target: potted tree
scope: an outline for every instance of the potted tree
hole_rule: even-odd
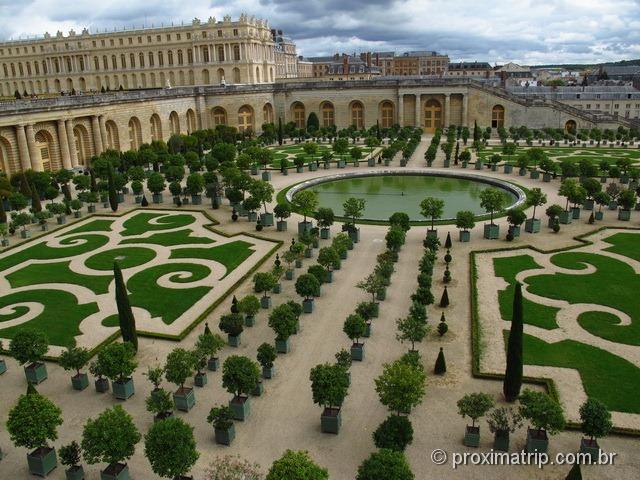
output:
[[[161,477],[177,480],[193,480],[193,477],[186,477],[187,472],[193,467],[199,456],[193,433],[193,427],[189,425],[179,418],[173,417],[158,423],[154,423],[144,437],[145,443],[144,447],[145,455],[149,461],[153,472]]]
[[[330,228],[334,222],[334,213],[332,209],[327,207],[320,207],[316,213],[315,217],[320,228],[320,239],[328,239],[330,236]]]
[[[384,448],[371,454],[358,468],[356,480],[375,480],[385,478],[397,480],[413,480],[415,477],[411,470],[410,466],[402,452],[396,451]]]
[[[139,180],[135,180],[131,182],[131,186],[132,192],[134,195],[135,202],[136,204],[140,204],[142,200],[142,196],[144,188],[142,182]]]
[[[290,344],[289,340],[290,336],[294,334],[296,330],[296,317],[289,305],[285,303],[274,308],[269,317],[268,324],[274,331],[276,335],[275,344],[277,353],[287,354],[290,350]]]
[[[219,407],[215,407],[210,410],[207,418],[207,422],[213,425],[216,443],[229,446],[235,438],[235,429],[233,421],[233,412],[228,406],[220,405]]]
[[[68,347],[66,351],[62,352],[59,358],[59,363],[66,371],[75,370],[76,374],[71,378],[73,389],[80,391],[88,387],[89,383],[87,373],[81,373],[80,370],[85,367],[88,362],[90,354],[86,348],[78,347]]]
[[[564,210],[561,206],[557,204],[553,204],[547,208],[545,212],[548,217],[548,228],[554,228],[554,226],[558,221],[559,217]]]
[[[255,316],[261,308],[261,303],[255,295],[247,295],[240,300],[237,305],[239,312],[245,316],[244,322],[246,327],[251,327],[255,325]]]
[[[343,331],[349,338],[352,341],[351,352],[352,359],[356,361],[362,361],[364,358],[364,343],[360,343],[358,340],[364,336],[366,329],[366,323],[363,317],[358,314],[351,314],[346,319],[343,326]]]
[[[194,374],[197,357],[194,353],[181,348],[176,348],[168,354],[164,369],[165,373],[165,377],[168,381],[177,385],[178,389],[173,395],[174,402],[177,409],[183,411],[188,412],[195,404],[195,393],[193,388],[184,386],[186,379]]]
[[[147,411],[154,414],[154,422],[159,422],[173,415],[174,403],[169,392],[162,388],[157,388],[151,391],[150,395],[146,398],[145,403]]]
[[[338,252],[342,261],[348,258],[348,250],[352,249],[353,242],[351,238],[347,234],[343,233],[339,233],[334,237],[332,241],[332,245]]]
[[[494,435],[493,449],[496,450],[508,452],[509,450],[509,435],[522,426],[522,419],[518,412],[508,407],[494,408],[489,414],[487,421],[490,430]]]
[[[233,394],[233,398],[228,403],[233,415],[233,419],[243,421],[248,418],[250,411],[250,397],[247,395],[254,390],[258,384],[261,374],[259,365],[245,356],[231,355],[225,361],[223,365],[223,386],[229,393]]]
[[[304,243],[298,242],[290,246],[290,250],[295,254],[295,268],[302,268],[302,261],[306,247]]]
[[[581,183],[586,192],[586,199],[582,207],[586,210],[593,210],[594,206],[594,196],[602,190],[602,186],[600,182],[594,178],[587,178]]]
[[[527,171],[527,167],[529,163],[529,159],[525,152],[517,158],[516,163],[519,168],[519,173],[518,171],[519,176],[526,176]]]
[[[293,300],[289,300],[286,304],[287,304],[294,316],[295,320],[295,329],[294,334],[297,334],[301,329],[299,320],[300,316],[303,312],[303,308],[301,304]]]
[[[553,179],[557,173],[557,165],[554,161],[547,157],[542,159],[539,164],[540,168],[543,172],[543,182],[547,183],[551,181],[552,177]]]
[[[219,368],[219,360],[216,356],[217,352],[221,350],[225,344],[224,340],[217,334],[213,334],[208,328],[208,323],[205,327],[205,331],[203,334],[199,335],[196,344],[196,349],[201,357],[206,360],[202,363],[206,363],[208,370],[215,371]],[[202,372],[204,379],[199,381],[206,384],[206,373]],[[199,382],[196,378],[196,386]]]
[[[522,223],[526,220],[526,215],[524,211],[520,208],[511,208],[507,213],[507,220],[509,224],[508,234],[507,239],[509,239],[509,234],[512,239],[520,236],[520,231]]]
[[[431,219],[431,228],[427,232],[427,237],[437,237],[437,231],[434,226],[435,220],[441,218],[443,213],[444,205],[444,201],[440,199],[432,197],[427,197],[421,201],[420,205],[421,211],[421,215],[425,217]]]
[[[588,398],[581,406],[579,411],[582,424],[582,432],[590,438],[581,438],[580,452],[589,454],[594,462],[597,460],[600,454],[600,448],[597,439],[607,436],[612,428],[611,415],[605,404],[594,398]]]
[[[312,222],[307,221],[307,217],[312,215],[317,208],[319,203],[318,196],[313,190],[304,190],[293,195],[292,202],[293,210],[303,215],[303,221],[298,223],[298,234],[301,234],[305,231],[310,230],[313,226]]]
[[[113,343],[106,346],[98,353],[97,361],[101,368],[104,375],[111,380],[111,386],[114,397],[120,400],[126,400],[132,396],[135,392],[133,379],[131,376],[138,364],[134,361],[135,350],[132,344],[128,342],[123,343]]]
[[[291,211],[288,203],[278,203],[274,208],[274,215],[279,219],[277,223],[277,231],[282,232],[287,230],[287,223],[286,219],[290,217]]]
[[[323,407],[323,411],[321,415],[321,432],[338,434],[342,423],[341,412],[341,408],[348,391],[349,381],[347,372],[342,365],[324,363],[311,368],[310,377],[312,393],[314,403]]]
[[[270,272],[259,272],[255,274],[253,279],[254,283],[254,291],[257,293],[262,293],[263,295],[261,298],[260,303],[263,309],[267,309],[271,307],[271,297],[267,295],[272,291],[277,282],[275,276]]]
[[[312,313],[314,309],[314,297],[320,287],[320,285],[316,277],[310,274],[303,274],[296,280],[295,287],[296,293],[304,298],[303,301],[303,309],[304,313]]]
[[[186,192],[191,195],[191,203],[194,205],[202,205],[202,196],[201,194],[205,186],[205,182],[203,177],[199,172],[195,172],[190,174],[187,178],[186,183]]]
[[[249,196],[242,201],[242,207],[245,212],[247,212],[247,218],[249,222],[254,222],[258,219],[256,211],[260,208],[261,204],[259,199],[253,196]]]
[[[257,200],[264,208],[264,213],[260,214],[260,220],[263,226],[273,226],[274,222],[274,214],[267,211],[267,205],[273,200],[274,188],[268,181],[259,180],[253,182],[250,187],[251,196]]]
[[[105,375],[106,370],[106,366],[104,357],[98,356],[95,361],[90,364],[89,369],[90,373],[96,377],[94,383],[95,388],[96,392],[101,393],[107,392],[109,389],[109,382]]]
[[[474,393],[463,396],[457,403],[459,414],[464,418],[468,415],[472,420],[472,426],[467,425],[464,440],[464,445],[471,447],[478,447],[480,439],[480,426],[475,426],[475,422],[486,414],[494,406],[494,399],[490,395],[483,393]]]
[[[363,280],[357,283],[355,287],[359,288],[367,293],[372,295],[372,302],[374,303],[378,300],[384,300],[386,297],[385,282],[383,278],[375,272],[370,274]]]
[[[3,247],[8,247],[10,243],[8,237],[7,239],[8,229],[5,223],[0,223],[0,231],[1,243],[0,245]]]
[[[400,359],[388,364],[384,364],[383,368],[383,372],[379,377],[375,379],[376,391],[378,394],[380,402],[390,410],[398,415],[405,414],[409,414],[413,408],[421,403],[425,393],[425,386],[426,376],[423,365],[419,360],[419,356],[415,354],[407,354]]]
[[[350,219],[346,226],[348,234],[354,243],[358,243],[360,239],[360,229],[356,227],[356,221],[363,216],[366,204],[366,200],[353,197],[349,197],[343,204],[344,214],[345,217]]]
[[[611,204],[611,198],[608,193],[604,191],[600,191],[594,195],[594,200],[598,207],[598,211],[594,212],[595,220],[602,220],[603,216],[602,207]]]
[[[563,211],[559,216],[559,222],[563,224],[570,224],[574,216],[569,211],[569,203],[578,197],[576,192],[579,186],[576,180],[572,178],[566,178],[561,184],[558,194],[566,198],[566,202],[565,207]],[[579,217],[579,210],[578,215]]]
[[[21,395],[17,403],[9,412],[6,426],[12,441],[16,447],[23,447],[33,450],[26,455],[30,473],[44,477],[50,473],[57,465],[56,450],[48,445],[48,441],[53,441],[57,439],[57,428],[62,424],[61,411],[55,404],[45,397],[36,392]]]
[[[31,223],[31,218],[29,214],[23,212],[15,214],[17,213],[12,214],[11,220],[12,220],[10,227],[13,226],[13,228],[22,228],[20,234],[22,239],[27,239],[31,237],[31,232],[25,228]]]
[[[620,205],[620,209],[618,211],[618,220],[626,221],[630,221],[631,210],[636,204],[636,192],[630,189],[625,189],[619,194],[618,199],[618,204]]]
[[[282,257],[285,262],[287,266],[285,270],[285,278],[288,280],[293,280],[295,271],[292,267],[298,256],[296,252],[292,250],[288,250],[283,253]]]
[[[147,189],[152,192],[152,197],[153,203],[158,204],[163,202],[162,193],[165,189],[166,186],[164,177],[158,172],[153,172],[147,179]]]
[[[527,428],[527,434],[526,451],[531,452],[546,453],[548,448],[548,435],[552,435],[564,429],[565,425],[565,421],[562,409],[558,402],[551,398],[547,393],[534,391],[526,389],[520,396],[520,415],[524,418],[528,419],[534,428]]]
[[[81,210],[83,206],[83,205],[82,201],[76,198],[76,199],[71,200],[71,202],[69,202],[69,206],[74,212],[74,217],[77,218],[81,218],[82,213]]]
[[[458,211],[456,215],[456,227],[460,229],[459,236],[459,242],[470,242],[470,230],[475,227],[475,216],[473,212],[469,211]]]
[[[350,351],[343,348],[335,354],[336,364],[340,366],[347,372],[348,380],[348,386],[350,385],[351,379],[350,366],[351,368],[353,360]]]
[[[10,341],[9,350],[10,354],[17,360],[20,365],[28,364],[24,368],[26,378],[29,383],[38,384],[46,380],[48,376],[46,366],[41,360],[48,350],[49,341],[44,333],[38,330],[30,329],[26,328],[18,331]]]
[[[528,199],[527,197],[529,206],[533,206],[532,217],[526,220],[525,225],[525,231],[529,233],[538,233],[540,230],[540,220],[535,218],[536,208],[547,203],[547,197],[540,188],[534,188],[529,191]]]
[[[61,203],[51,203],[46,205],[47,210],[53,215],[57,216],[57,224],[62,225],[66,223],[66,217],[67,209],[65,204]]]
[[[267,480],[328,480],[329,477],[327,469],[317,466],[310,457],[308,452],[304,451],[293,451],[288,449],[280,458],[274,461],[267,475]]]
[[[265,379],[272,379],[275,375],[275,369],[274,362],[277,357],[277,352],[273,345],[269,344],[265,342],[260,345],[257,350],[257,359],[260,364],[262,368],[262,377]]]
[[[333,279],[333,270],[339,268],[340,268],[341,261],[339,255],[337,251],[334,247],[324,247],[320,249],[318,256],[318,264],[325,268],[326,272],[326,276],[325,278],[327,283],[332,283]]]
[[[244,328],[244,319],[242,315],[238,313],[231,313],[220,316],[219,329],[227,334],[228,338],[228,344],[233,347],[238,347],[241,342],[241,335]]]
[[[61,447],[59,452],[61,465],[68,467],[65,471],[66,480],[84,480],[84,470],[81,464],[79,465],[81,458],[81,451],[80,447],[76,441],[73,441],[69,444]]]
[[[119,404],[110,409],[107,409],[94,419],[90,418],[84,426],[81,445],[86,462],[90,464],[101,463],[108,463],[107,467],[100,474],[102,480],[129,480],[129,470],[125,460],[129,459],[135,453],[135,445],[140,441],[141,437],[131,417]]]
[[[506,199],[502,191],[495,188],[487,188],[480,193],[481,207],[485,209],[487,213],[490,213],[490,224],[484,224],[484,238],[489,239],[497,239],[499,236],[499,226],[493,222],[495,212],[499,212],[503,209]]]

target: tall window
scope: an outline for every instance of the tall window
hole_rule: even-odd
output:
[[[173,65],[173,53],[170,49],[167,54],[168,65]]]
[[[212,112],[213,124],[215,126],[222,125],[226,125],[227,121],[226,116],[226,111],[221,107],[215,107]]]
[[[188,49],[187,52],[187,60],[188,64],[192,64],[194,63],[193,58],[193,51],[192,49]]]
[[[178,50],[177,53],[178,66],[179,65],[183,65],[183,54],[182,50]]]
[[[364,126],[364,108],[361,102],[353,102],[351,106],[351,124],[358,129],[362,129]]]
[[[209,63],[210,59],[209,54],[209,50],[207,46],[204,46],[202,50],[203,56],[203,60],[205,63]]]
[[[99,61],[98,57],[94,57],[94,69],[97,71],[101,70],[100,69]]]
[[[221,62],[225,61],[224,48],[223,46],[219,46],[218,49],[218,61]]]
[[[154,66],[154,57],[153,52],[149,52],[148,56],[149,58],[149,66],[152,67]]]
[[[135,68],[135,54],[131,53],[130,56],[130,68]]]
[[[240,108],[238,114],[238,130],[241,132],[249,131],[253,129],[253,112],[249,106],[245,105]]]
[[[123,54],[121,54],[120,57],[121,68],[126,68],[126,56]]]
[[[394,117],[394,108],[392,103],[388,101],[384,101],[381,106],[381,128],[389,128],[393,125]]]
[[[145,66],[145,60],[144,53],[140,52],[139,55],[139,66],[140,68],[144,68]]]
[[[299,102],[296,102],[293,107],[293,120],[296,124],[296,128],[301,129],[305,128],[305,108],[303,104]]]
[[[329,127],[335,125],[335,113],[333,105],[329,102],[324,102],[321,107],[322,125],[324,127]]]
[[[239,61],[240,59],[240,46],[238,45],[234,45],[233,48],[234,61]]]
[[[495,105],[492,110],[492,117],[491,124],[492,128],[497,128],[504,127],[504,117],[505,111],[504,107],[500,105]]]
[[[164,61],[163,52],[161,51],[159,52],[158,53],[158,65],[160,66],[164,66]]]

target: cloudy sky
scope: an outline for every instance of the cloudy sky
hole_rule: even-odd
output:
[[[85,26],[92,31],[135,26],[190,22],[195,16],[205,21],[210,15],[220,19],[227,13],[235,19],[242,12],[268,19],[273,27],[282,29],[296,41],[300,53],[306,56],[329,55],[337,52],[359,52],[373,50],[394,50],[398,52],[421,49],[447,52],[452,60],[481,60],[501,63],[512,61],[528,64],[555,63],[585,63],[640,58],[640,0],[319,0],[75,0],[0,0],[0,39],[14,39],[61,30],[66,34],[72,28],[79,32]]]

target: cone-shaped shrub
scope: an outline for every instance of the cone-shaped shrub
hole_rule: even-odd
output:
[[[117,262],[114,263],[115,292],[120,328],[123,340],[131,343],[137,352],[138,344],[135,321],[130,304],[125,283],[123,279],[121,270]]]
[[[446,371],[446,362],[442,347],[440,347],[440,350],[437,358],[435,364],[434,370],[434,374],[441,375],[442,375],[447,372]]]
[[[505,377],[503,385],[503,392],[506,400],[509,402],[515,401],[520,393],[522,383],[523,369],[523,316],[522,293],[521,284],[518,282],[515,287],[511,328],[508,341]]]
[[[444,289],[439,305],[442,308],[449,306],[450,302],[449,303],[449,298],[447,288],[445,285]]]

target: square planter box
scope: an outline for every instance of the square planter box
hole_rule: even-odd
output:
[[[498,167],[499,166],[495,163],[494,162],[491,166],[491,171],[496,172]],[[445,164],[445,166],[447,166],[449,165],[446,165],[446,161]]]
[[[277,231],[282,232],[287,231],[287,221],[278,221],[277,224]]]
[[[505,164],[504,167],[504,172],[505,174],[509,174],[512,173],[513,169],[513,166],[508,164]]]
[[[468,162],[464,161],[463,160],[462,164],[461,164],[463,169],[469,168],[468,167]],[[429,164],[428,166],[430,166]]]
[[[298,259],[296,259],[295,262],[295,268],[302,268],[303,262],[302,264],[302,260]]]
[[[325,281],[326,279],[326,283],[333,283],[333,271],[326,271],[327,275]]]
[[[324,162],[323,167],[325,169],[330,169],[330,162]]]
[[[547,434],[545,430],[540,431],[533,429],[528,429],[527,432],[526,453],[532,453],[536,452],[539,453],[547,453],[548,447],[548,438]]]
[[[191,203],[194,205],[202,205],[202,196],[200,195],[192,195],[191,198]]]
[[[379,303],[375,302],[374,304],[373,302],[373,306],[371,310],[371,318],[378,318],[379,316]]]
[[[586,199],[583,205],[583,209],[591,211],[594,207],[594,200],[590,199]]]
[[[85,373],[81,373],[79,374],[71,377],[72,385],[74,390],[82,391],[88,387],[89,383],[88,375]]]
[[[624,221],[628,221],[630,220],[631,212],[630,210],[625,210],[621,209],[619,210],[618,211],[618,220]]]
[[[104,393],[108,391],[109,391],[109,383],[108,379],[104,378],[97,378],[94,382],[95,389],[97,393]]]
[[[376,299],[379,301],[384,301],[386,298],[386,288],[383,288],[376,293]]]
[[[195,393],[193,388],[188,388],[184,387],[177,390],[173,395],[174,403],[177,409],[181,411],[188,412],[194,406],[196,402],[195,397]]]
[[[543,182],[547,183],[551,182],[552,176],[550,173],[543,173]]]
[[[293,280],[294,276],[294,270],[292,269],[290,269],[285,271],[285,278],[288,280]]]
[[[305,221],[301,222],[298,222],[298,234],[300,235],[304,234],[304,232],[311,230],[313,227],[312,222],[308,221],[304,222]]]
[[[618,207],[618,205],[616,201],[611,201],[608,207],[609,210],[616,210]]]
[[[228,339],[228,344],[232,347],[239,347],[241,343],[241,334],[235,336],[231,335],[227,335]]]
[[[304,167],[302,166],[297,167],[299,166],[296,167],[296,172],[299,173],[303,173],[304,169]]]
[[[256,165],[254,165],[250,167],[250,171],[251,175],[258,175],[258,166]]]
[[[37,476],[45,477],[57,467],[57,456],[54,448],[41,448],[35,450],[27,455],[27,460],[30,473]]]
[[[538,219],[527,219],[525,222],[525,231],[529,233],[539,233],[540,231],[541,225],[541,221]]]
[[[280,283],[276,283],[273,288],[272,291],[272,293],[276,294],[280,294],[282,291],[282,284]]]
[[[373,158],[369,158],[367,161],[367,166],[370,167],[375,167],[375,159]]]
[[[468,447],[479,447],[480,437],[480,427],[475,427],[467,426],[466,428],[464,440],[464,445]]]
[[[539,179],[540,174],[539,171],[535,170],[532,170],[530,173],[530,178],[535,180]]]
[[[494,441],[493,446],[494,450],[508,452],[509,450],[509,442],[510,444],[509,435],[509,430],[504,432],[497,432],[494,436]]]
[[[260,300],[261,308],[265,309],[269,309],[271,307],[272,303],[271,297],[267,296],[262,296]]]
[[[460,230],[459,235],[459,241],[462,242],[469,242],[470,240],[470,238],[471,232],[467,230]]]
[[[483,162],[479,161],[476,161],[475,164],[474,168],[477,170],[482,170],[483,166]]]
[[[0,375],[4,374],[7,370],[7,368],[6,363],[4,359],[0,359]]]
[[[372,327],[373,329],[372,323],[373,322],[370,321],[366,322],[366,326],[365,331],[363,337],[368,338],[371,336],[372,332]]]
[[[328,228],[321,228],[320,231],[320,238],[323,239],[329,239],[330,237],[330,229]]]
[[[75,211],[74,214],[74,218],[81,218],[82,216],[82,212],[80,211]]]
[[[359,243],[360,239],[360,229],[358,228],[354,228],[356,229],[349,229],[348,234],[351,239],[353,242],[354,243]]]
[[[264,227],[270,227],[274,225],[274,217],[273,213],[262,213],[261,215],[260,213],[260,218],[261,222]]]
[[[345,250],[344,251],[340,253],[340,259],[342,260],[346,260],[348,257],[348,252],[349,251]]]
[[[219,358],[215,357],[212,357],[208,359],[207,363],[207,367],[209,371],[217,371],[219,368],[220,363]]]
[[[527,171],[526,168],[519,168],[518,175],[521,176],[526,176]]]
[[[263,171],[262,174],[262,180],[265,181],[271,181],[271,172],[267,171]]]
[[[21,230],[20,234],[22,239],[26,239],[31,238],[31,232],[28,230]]]
[[[194,384],[199,387],[204,387],[208,382],[207,374],[204,372],[200,373],[199,373],[194,376]]]
[[[429,238],[437,238],[438,236],[437,229],[432,230],[428,228],[426,237]]]
[[[338,160],[337,165],[337,167],[341,169],[346,167],[346,161],[342,160]]]
[[[558,218],[559,218],[559,222],[562,224],[570,224],[572,221],[572,213],[567,211],[562,211],[564,212],[561,212]]]
[[[508,230],[512,234],[514,238],[520,237],[521,229],[521,227],[519,226],[510,226]]]
[[[1,246],[4,247],[8,247],[10,244],[8,239],[2,239],[1,242]]]
[[[253,327],[255,324],[255,316],[251,315],[253,316],[246,316],[244,322],[245,326],[249,327]]]
[[[134,386],[134,382],[132,378],[130,378],[123,382],[116,381],[112,383],[111,387],[115,398],[121,400],[126,400],[134,395],[135,391]]]
[[[253,222],[257,221],[258,216],[257,213],[258,212],[250,211],[252,212],[248,212],[247,217],[249,222]]]
[[[262,367],[262,377],[265,379],[271,379],[275,376],[275,372],[276,372],[275,366],[273,366],[269,368]]]
[[[129,480],[130,478],[128,464],[116,463],[115,464],[111,464],[104,470],[100,472],[100,476],[101,480]]]
[[[309,314],[313,312],[314,308],[314,299],[306,299],[302,301],[303,305],[303,312]]]
[[[580,446],[580,452],[587,454],[591,457],[592,462],[597,462],[601,450],[596,440],[591,441],[590,439],[586,438],[582,438]]]
[[[89,205],[87,208],[88,213],[95,213],[96,211],[96,206],[94,205]]]
[[[235,438],[235,427],[233,424],[227,429],[222,429],[214,428],[215,440],[217,444],[225,445],[229,446]]]
[[[307,258],[312,258],[313,252],[312,253],[312,248],[306,248],[304,251],[304,257]]]
[[[602,211],[598,211],[594,213],[595,219],[596,220],[603,220],[604,214]]]
[[[62,215],[57,217],[57,224],[60,225],[66,224],[66,216]]]
[[[153,194],[152,197],[152,201],[154,204],[158,204],[163,203],[163,198],[162,194]]]
[[[572,219],[579,219],[580,217],[581,209],[577,207],[573,207],[571,210],[572,215]]]
[[[278,339],[276,338],[275,342],[275,346],[277,353],[285,354],[289,353],[290,349],[290,339],[288,338],[284,340]]]
[[[360,343],[354,343],[351,347],[350,351],[351,353],[352,360],[357,361],[362,361],[364,358],[364,344]]]
[[[499,235],[499,225],[493,224],[485,224],[484,227],[484,238],[487,239],[498,239]]]
[[[264,392],[264,385],[262,381],[260,380],[259,380],[255,388],[251,391],[251,395],[254,396],[259,397],[260,395],[261,397]]]
[[[66,480],[84,480],[85,476],[84,468],[80,465],[73,467],[65,470],[65,472]]]
[[[117,202],[120,203],[124,203],[125,200],[124,195],[123,193],[117,193]]]
[[[245,396],[235,397],[229,401],[229,408],[233,411],[233,420],[243,421],[249,417],[251,409],[250,406],[250,398]]]
[[[24,367],[25,374],[27,381],[33,384],[38,384],[42,382],[48,378],[47,368],[45,364],[41,362],[36,362]]]
[[[317,164],[313,162],[308,164],[308,170],[311,171],[317,171]]]
[[[142,200],[142,196],[138,195],[137,195],[134,197],[135,201],[136,204],[140,204]]]
[[[321,416],[321,431],[324,433],[329,433],[338,434],[341,426],[341,408],[325,408]]]

